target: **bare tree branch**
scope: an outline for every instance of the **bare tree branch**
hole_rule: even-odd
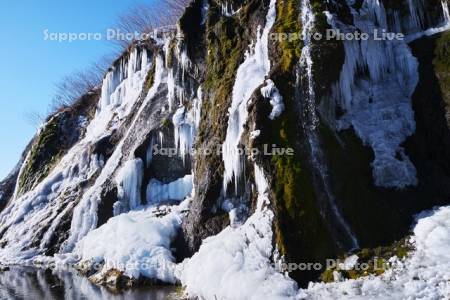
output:
[[[191,1],[189,0],[160,0],[158,3],[137,5],[133,7],[127,12],[119,16],[116,23],[116,28],[125,34],[130,33],[146,34],[151,32],[156,28],[168,26],[176,24],[186,7]],[[132,41],[119,39],[112,41],[122,49],[127,48]]]

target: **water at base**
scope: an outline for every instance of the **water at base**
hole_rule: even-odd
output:
[[[29,267],[13,267],[9,270],[0,272],[0,299],[10,299],[57,300],[68,299],[73,300],[82,299],[97,300],[108,299],[116,300],[121,299],[134,300],[155,299],[153,300],[174,299],[182,299],[176,292],[176,287],[169,286],[145,287],[127,290],[120,293],[112,292],[105,288],[92,284],[86,277],[70,272],[53,272],[49,270],[38,269]]]

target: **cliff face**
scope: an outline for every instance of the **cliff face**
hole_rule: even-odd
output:
[[[389,245],[407,236],[415,213],[450,203],[450,134],[448,122],[448,33],[439,33],[448,29],[450,20],[447,1],[320,1],[316,0],[268,1],[195,1],[188,6],[175,31],[158,31],[150,41],[135,43],[111,66],[100,89],[83,96],[73,107],[51,116],[36,135],[17,170],[0,185],[0,198],[5,207],[0,216],[0,259],[2,263],[48,262],[53,260],[74,263],[96,282],[103,283],[111,278],[128,278],[127,284],[136,284],[140,278],[172,283],[181,281],[191,294],[208,297],[208,290],[199,289],[192,277],[197,271],[193,266],[210,259],[220,273],[230,267],[215,260],[240,256],[243,261],[239,268],[243,273],[256,270],[248,261],[261,263],[268,279],[279,282],[287,296],[296,286],[269,265],[281,257],[287,262],[323,262],[354,250]],[[405,33],[406,40],[363,41],[315,39],[316,34],[324,36],[331,28],[344,33],[382,31]],[[323,270],[298,271],[289,273],[300,285],[316,279]],[[145,259],[158,264],[132,270],[120,264],[140,262]],[[216,269],[209,265],[203,268],[204,277]],[[291,156],[279,149],[292,150]],[[96,262],[102,269],[92,269]],[[124,241],[113,245],[115,238]]]

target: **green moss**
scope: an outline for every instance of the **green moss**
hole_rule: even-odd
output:
[[[320,39],[312,39],[312,58],[314,62],[313,67],[313,75],[315,83],[317,101],[321,101],[325,96],[327,101],[331,100],[327,96],[331,93],[331,87],[339,80],[341,71],[345,58],[345,52],[342,42],[333,39],[329,40],[324,38]],[[315,22],[314,31],[325,37],[327,30],[331,29],[331,27],[328,23],[326,15],[324,13],[328,8],[326,2],[318,0],[314,0],[312,3],[312,8],[315,15]]]
[[[265,142],[269,144],[275,144],[279,147],[295,149],[295,156],[272,156],[270,162],[273,172],[272,188],[274,192],[275,214],[275,241],[280,252],[286,258],[286,262],[305,263],[317,262],[325,263],[325,259],[336,256],[336,249],[331,235],[320,213],[312,180],[312,176],[306,165],[305,156],[300,151],[298,143],[301,138],[300,117],[298,113],[298,105],[295,93],[297,88],[295,70],[301,55],[302,41],[298,39],[283,38],[276,41],[275,45],[271,46],[271,59],[275,62],[271,77],[282,95],[285,105],[285,111],[280,117],[268,124],[258,124],[258,128],[265,126],[262,132],[270,131]],[[300,13],[300,4],[298,0],[277,2],[277,18],[272,32],[278,34],[297,34],[298,37],[301,32]],[[294,271],[289,275],[300,283],[306,283],[310,280],[316,280],[318,275],[314,272]]]
[[[154,56],[151,68],[147,74],[144,84],[144,93],[147,93],[153,85],[154,84],[154,80],[156,64],[156,55],[154,55]]]
[[[36,185],[50,173],[55,163],[60,159],[62,152],[61,154],[59,139],[59,117],[54,117],[46,126],[37,137],[36,141],[34,142],[29,154],[27,161],[18,183],[19,190],[19,194],[25,193]]]
[[[273,179],[273,187],[275,199],[275,210],[276,214],[275,229],[275,240],[281,254],[285,256],[288,262],[319,262],[323,263],[326,259],[335,255],[334,243],[324,223],[317,205],[315,191],[311,179],[311,175],[307,169],[302,166],[303,160],[298,152],[293,156],[273,156],[270,161],[274,170]],[[283,117],[274,121],[270,141],[280,147],[296,149],[295,144],[298,131],[298,124],[292,91],[293,87],[282,83],[281,79],[274,79],[284,98],[286,109]],[[313,280],[316,275],[306,272],[297,271],[289,274],[295,279],[301,282]]]
[[[171,122],[168,118],[164,118],[161,123],[161,126],[165,128],[169,128],[171,123]]]
[[[209,140],[213,135],[223,141],[227,117],[227,109],[231,100],[231,96],[237,70],[243,59],[245,46],[247,45],[243,42],[243,29],[238,19],[222,17],[220,9],[213,3],[210,8],[206,29],[206,46],[208,50],[206,60],[206,71],[204,84],[205,94],[211,97],[210,101],[203,101],[202,114],[202,120],[199,132],[199,141]],[[212,124],[211,120],[219,120]]]
[[[281,52],[281,56],[277,60],[280,64],[282,71],[291,71],[301,55],[302,42],[299,37],[301,30],[301,26],[299,18],[300,10],[299,12],[300,6],[299,0],[295,0],[291,1],[277,1],[277,19],[273,27],[273,33],[276,33],[279,38],[277,46]],[[289,38],[290,35],[293,38]]]
[[[400,259],[405,258],[413,249],[412,245],[408,242],[409,236],[399,241],[395,242],[389,246],[373,248],[365,248],[355,253],[358,257],[358,263],[356,267],[350,270],[341,270],[335,267],[328,269],[322,273],[320,278],[324,282],[333,282],[334,280],[333,272],[337,272],[341,274],[343,278],[350,279],[357,279],[365,276],[374,275],[380,275],[387,271],[390,268],[389,259],[396,256]],[[348,256],[343,256],[338,260],[343,263]]]

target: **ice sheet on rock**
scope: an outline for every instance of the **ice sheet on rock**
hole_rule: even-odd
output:
[[[170,183],[164,184],[159,181],[155,179],[151,179],[147,187],[147,202],[150,204],[157,204],[165,201],[172,200],[181,200],[185,199],[189,195],[190,195],[193,189],[193,175],[186,175],[186,176]]]
[[[306,289],[300,290],[299,295],[300,299],[390,299],[446,299],[450,294],[450,286],[449,282],[450,276],[450,206],[438,208],[431,215],[420,218],[414,229],[413,241],[416,249],[406,260],[392,259],[393,267],[380,276],[373,276],[355,280],[349,280],[329,284],[319,283],[312,284]]]
[[[241,226],[236,228],[228,227],[217,235],[205,239],[198,252],[191,258],[186,260],[177,267],[177,274],[190,297],[199,297],[204,299],[294,299],[297,289],[296,283],[275,270],[272,264],[273,247],[272,242],[273,235],[272,231],[273,213],[268,207],[269,200],[268,195],[268,184],[265,178],[263,170],[255,165],[255,182],[257,187],[258,195],[256,212]]]
[[[185,208],[189,199],[179,206],[167,207],[167,214],[161,217],[158,216],[162,208],[148,208],[126,213],[113,217],[104,225],[88,233],[78,244],[74,252],[81,258],[81,262],[105,262],[102,272],[112,269],[123,270],[128,277],[139,278],[143,276],[153,279],[157,279],[167,283],[176,283],[176,278],[174,277],[175,259],[171,252],[171,244],[182,222],[181,210]]]
[[[229,183],[235,178],[236,190],[237,192],[237,182],[241,175],[243,166],[243,159],[237,150],[244,130],[244,126],[248,117],[247,105],[250,98],[256,88],[263,83],[270,70],[270,63],[268,51],[268,39],[270,31],[275,21],[276,13],[275,0],[271,0],[265,26],[262,32],[258,29],[257,40],[253,48],[247,53],[244,61],[238,68],[235,82],[232,93],[232,103],[229,109],[229,118],[226,136],[223,146],[223,158],[225,169],[223,187],[225,191]]]

